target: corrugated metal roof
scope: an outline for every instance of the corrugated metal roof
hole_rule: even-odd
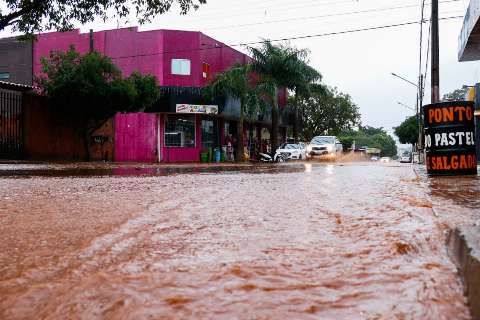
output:
[[[33,86],[15,83],[0,81],[0,89],[4,89],[16,91],[29,91],[34,89],[34,87]]]

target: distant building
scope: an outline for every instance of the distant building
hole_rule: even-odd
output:
[[[459,42],[458,57],[459,61],[469,61],[480,60],[480,0],[471,0],[465,16],[461,32],[459,36]],[[473,93],[475,104],[475,120],[476,134],[477,160],[480,161],[480,84],[476,84],[474,95]]]
[[[32,42],[28,40],[22,40],[14,37],[0,39],[0,81],[26,85],[32,85],[33,79],[32,66],[33,68],[32,51]]]

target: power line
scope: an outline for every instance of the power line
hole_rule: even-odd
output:
[[[218,9],[205,15],[199,14],[199,16],[189,19],[189,21],[204,21],[208,18],[218,20],[222,18],[217,14],[222,13],[224,18],[230,19],[233,17],[242,16],[246,14],[250,15],[253,13],[260,13],[265,12],[266,14],[273,13],[281,11],[285,12],[297,9],[317,7],[323,7],[344,4],[353,2],[357,2],[359,0],[340,0],[342,1],[321,2],[313,5],[305,3],[305,4],[298,5],[298,3],[293,6],[289,4],[280,5],[273,8],[266,8],[262,6],[249,7],[245,8],[242,6],[243,10],[232,10],[232,6],[229,6],[225,9]],[[229,14],[224,16],[225,10],[233,11],[234,12]]]
[[[330,36],[347,34],[360,32],[367,31],[372,31],[384,29],[387,29],[417,24],[420,22],[416,21],[408,22],[386,25],[362,28],[340,31],[317,34],[282,38],[267,40],[256,41],[233,44],[228,45],[226,44],[217,44],[214,46],[206,46],[201,48],[189,49],[185,49],[169,51],[163,51],[155,53],[144,54],[123,56],[115,57],[110,57],[113,59],[120,59],[125,58],[158,55],[187,52],[202,51],[232,47],[242,47],[265,43],[265,41],[270,42],[282,42],[286,41],[308,39],[313,38]],[[462,16],[453,16],[449,17],[438,18],[443,21],[464,18]],[[424,23],[428,21],[429,20],[425,20]]]
[[[297,21],[311,20],[323,18],[350,15],[367,13],[388,11],[402,9],[418,7],[418,4],[413,4],[411,5],[399,6],[393,7],[379,8],[363,10],[335,13],[322,15],[310,16],[282,19],[259,22],[221,26],[206,28],[203,30],[214,30],[236,28],[241,27],[245,27],[259,25],[264,25],[277,23]],[[441,1],[440,3],[447,3],[458,2],[461,0],[449,0],[445,1]],[[425,4],[425,0],[423,0],[423,7]]]

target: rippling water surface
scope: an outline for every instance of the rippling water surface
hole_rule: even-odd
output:
[[[480,207],[478,177],[458,179],[447,178],[427,179],[421,170],[414,171],[410,165],[361,164],[302,164],[273,167],[213,170],[159,172],[156,168],[137,177],[131,171],[74,173],[44,175],[55,168],[41,168],[29,175],[29,168],[5,167],[0,182],[0,319],[347,319],[470,319],[459,277],[446,252],[445,238],[448,227],[477,220]]]

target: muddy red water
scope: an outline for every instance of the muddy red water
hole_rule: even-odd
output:
[[[132,175],[131,169],[114,172],[106,171],[77,174],[45,174],[55,170],[55,165],[39,168],[17,165],[0,165],[0,263],[0,319],[470,319],[460,279],[446,252],[445,237],[449,227],[479,219],[479,178],[438,178],[429,180],[410,165],[361,164],[303,164],[269,167],[191,172],[162,172],[155,169],[140,176]]]

